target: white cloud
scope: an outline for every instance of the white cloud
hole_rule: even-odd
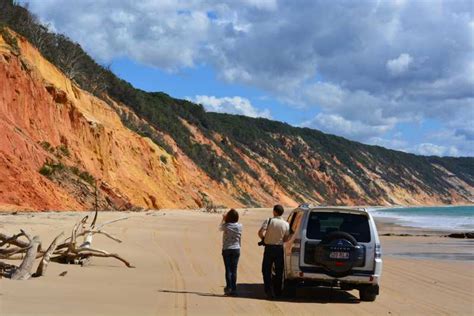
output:
[[[250,100],[238,96],[230,97],[224,97],[220,98],[213,96],[202,95],[198,95],[193,98],[188,98],[189,100],[199,104],[203,105],[207,111],[213,112],[217,112],[235,114],[243,115],[251,117],[256,117],[271,118],[270,111],[267,109],[260,111],[251,104]]]
[[[389,138],[377,137],[376,135],[376,137],[369,138],[368,143],[372,145],[376,145],[384,147],[398,150],[406,152],[410,151],[408,147],[408,145],[407,141],[397,138]]]
[[[303,123],[302,126],[315,128],[331,134],[341,135],[354,140],[358,140],[362,139],[367,140],[371,138],[385,133],[390,130],[393,126],[389,125],[367,125],[360,121],[348,120],[335,114],[328,114],[320,113],[314,117],[314,118]]]
[[[322,81],[306,86],[305,95],[308,101],[327,108],[336,108],[344,105],[347,93],[339,86],[328,82],[320,82]]]
[[[370,137],[384,138],[383,132],[402,122],[421,122],[428,119],[437,121],[443,129],[456,129],[461,136],[472,124],[472,110],[474,102],[473,76],[474,26],[471,0],[447,1],[377,1],[363,0],[328,5],[325,1],[307,1],[304,6],[295,1],[255,0],[216,2],[208,0],[135,1],[131,0],[70,1],[64,6],[64,0],[30,0],[30,9],[60,32],[64,32],[102,62],[126,56],[144,64],[170,71],[204,64],[214,69],[219,80],[251,87],[302,111],[314,107],[329,117],[337,117],[351,123],[352,139],[368,141]],[[457,137],[456,147],[460,154],[473,154],[468,142]],[[423,139],[422,142],[450,148],[449,140],[435,140]]]
[[[42,20],[52,25],[55,29],[65,33],[80,44],[96,58],[103,62],[109,62],[114,58],[126,56],[145,64],[171,71],[186,67],[193,67],[200,58],[201,54],[201,47],[208,39],[209,30],[211,23],[205,11],[196,9],[199,7],[191,2],[186,3],[178,1],[142,1],[136,2],[127,0],[107,1],[70,1],[66,7],[63,1],[55,0],[47,1],[32,1],[29,6],[33,11],[38,13]]]
[[[277,7],[277,1],[275,0],[246,0],[242,1],[244,2],[259,9],[270,10],[275,10]]]
[[[425,143],[430,144],[428,145],[419,144],[412,147],[410,151],[418,153],[422,153],[427,151],[431,144],[437,145],[444,154],[442,155],[465,156],[469,156],[474,157],[474,138],[471,138],[472,134],[470,134],[472,131],[457,128],[453,126],[448,128],[443,128],[429,134],[424,137]]]
[[[392,76],[399,76],[407,72],[410,66],[413,62],[413,59],[409,54],[403,53],[398,58],[394,59],[388,60],[386,64],[387,69]]]
[[[325,111],[316,118],[320,123],[322,119],[328,121],[330,118],[334,123],[337,117],[340,123],[342,119],[348,124],[352,122],[352,126],[365,126],[364,130],[371,130],[371,133],[363,133],[358,129],[346,129],[354,132],[354,134],[345,133],[349,138],[361,141],[367,141],[369,136],[376,136],[373,132],[380,131],[381,134],[391,129],[398,123],[406,119],[399,115],[393,115],[385,111],[392,105],[391,100],[384,99],[382,96],[375,96],[363,90],[351,91],[327,82],[317,82],[317,83],[306,86],[303,96],[307,102],[318,105]]]
[[[459,151],[453,146],[442,146],[430,143],[421,143],[413,148],[413,151],[422,155],[435,156],[457,156],[459,155]]]

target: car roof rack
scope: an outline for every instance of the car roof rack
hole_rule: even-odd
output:
[[[317,205],[310,203],[303,203],[299,205],[298,208],[303,209],[323,208],[345,209],[367,212],[368,212],[368,209],[366,207],[348,206],[332,206],[325,204],[321,204]]]

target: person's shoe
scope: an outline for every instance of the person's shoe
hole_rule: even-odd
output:
[[[237,296],[237,292],[236,289],[233,289],[228,292],[228,296]]]
[[[224,290],[224,295],[230,295],[228,294],[232,291],[231,290],[229,287],[225,287]]]

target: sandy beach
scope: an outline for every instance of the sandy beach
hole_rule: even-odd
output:
[[[96,258],[86,267],[51,263],[46,276],[25,281],[0,280],[0,315],[225,315],[239,314],[254,315],[298,315],[315,314],[338,315],[469,315],[474,314],[474,274],[473,241],[438,237],[439,232],[428,232],[432,236],[420,237],[381,236],[384,263],[380,294],[375,302],[359,302],[357,291],[345,291],[311,288],[299,289],[294,300],[268,301],[264,299],[260,269],[263,248],[257,246],[257,230],[262,221],[270,215],[270,210],[240,211],[244,229],[238,279],[239,297],[223,297],[224,271],[221,254],[221,234],[217,228],[222,215],[198,211],[170,210],[142,213],[100,213],[99,222],[129,216],[128,220],[112,224],[107,230],[124,241],[120,244],[101,236],[96,236],[93,243],[95,247],[117,252],[137,267],[132,269],[113,259]],[[41,237],[44,244],[48,244],[61,231],[69,234],[74,223],[83,217],[84,213],[51,213],[0,215],[0,231],[10,234],[16,233],[21,228]],[[400,227],[386,220],[378,222],[379,233],[426,232]]]

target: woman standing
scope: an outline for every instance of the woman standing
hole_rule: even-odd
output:
[[[239,215],[235,209],[230,209],[223,217],[219,230],[223,231],[223,241],[222,254],[225,266],[225,272],[226,286],[224,290],[225,295],[236,295],[236,290],[237,268],[240,255],[242,225],[238,223]]]

